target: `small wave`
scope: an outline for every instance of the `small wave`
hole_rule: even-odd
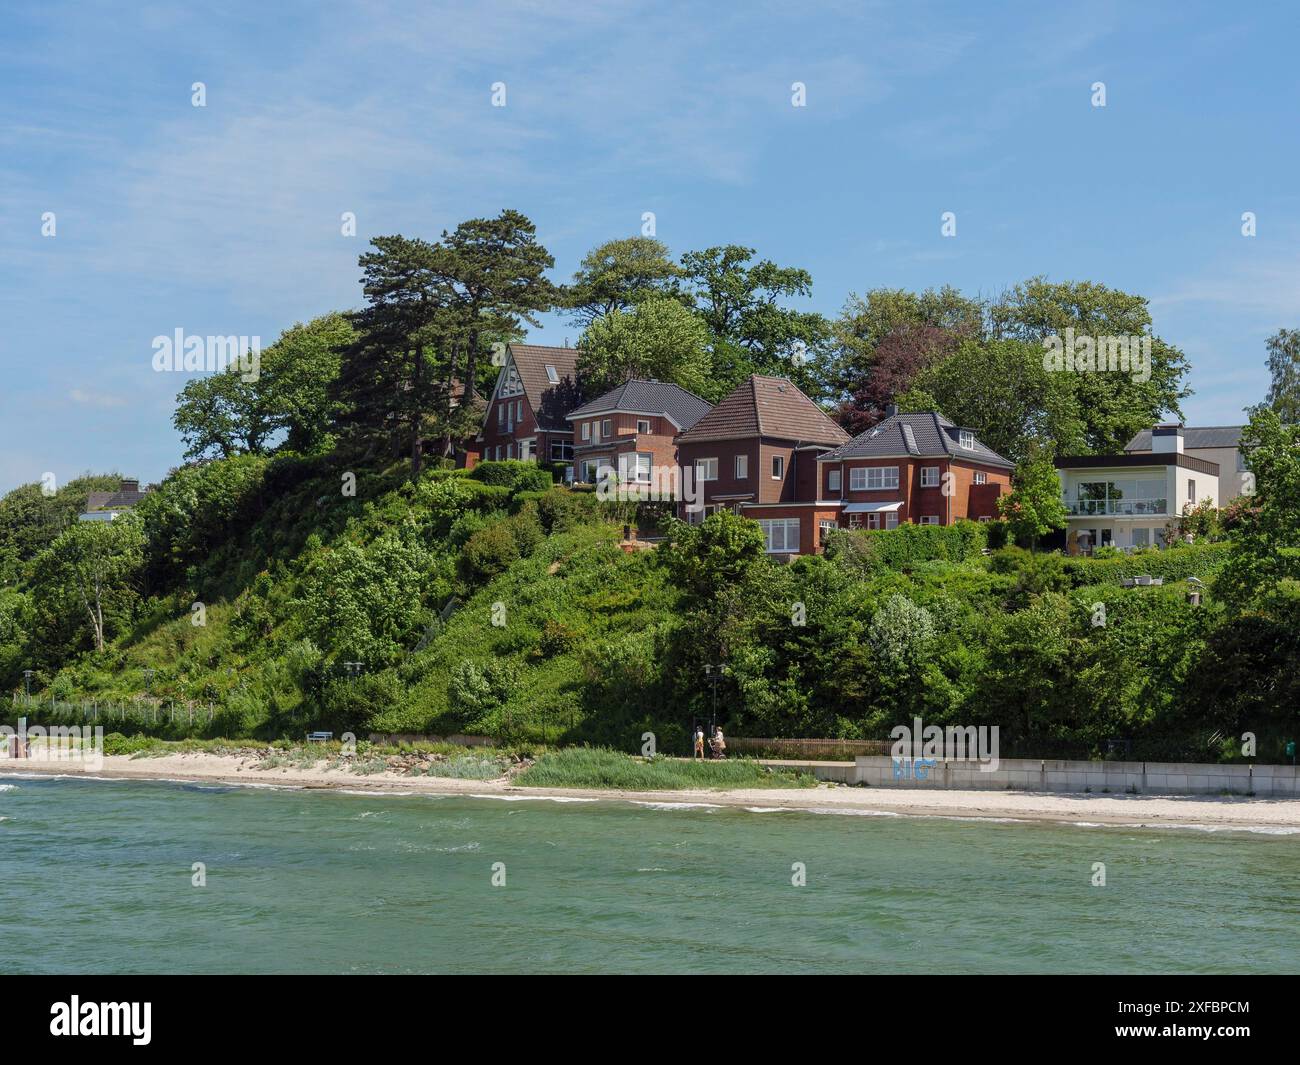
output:
[[[724,808],[717,804],[686,802],[673,802],[639,801],[634,800],[632,804],[651,809],[662,810],[716,809]]]
[[[8,784],[0,784],[0,792],[4,792],[16,790],[18,789],[18,785]]]
[[[665,872],[669,871],[666,867],[639,867],[636,871],[640,873],[649,872]]]
[[[785,809],[784,807],[771,807],[752,806],[743,808],[747,811],[753,813],[760,813],[779,812]]]
[[[489,794],[473,793],[468,797],[482,799],[495,799],[505,801],[548,801],[560,803],[591,803],[601,801],[595,798],[563,796]]]
[[[899,817],[904,815],[897,812],[870,809],[852,808],[810,807],[807,812],[818,814],[825,814],[874,817]]]

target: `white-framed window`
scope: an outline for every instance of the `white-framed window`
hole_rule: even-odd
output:
[[[898,467],[886,467],[854,468],[850,470],[850,488],[855,491],[870,490],[898,489],[899,484],[899,472]]]
[[[1150,545],[1150,529],[1143,527],[1135,527],[1132,531],[1132,545],[1136,547],[1145,547]]]
[[[880,529],[880,515],[877,513],[872,513],[868,515],[868,529]]]
[[[736,480],[745,480],[748,476],[748,454],[739,454],[735,456],[734,475]]]
[[[841,484],[841,471],[838,469],[832,469],[828,471],[827,484],[827,488],[828,492],[839,492]]]
[[[545,368],[548,380],[552,384],[559,384],[559,376],[557,370],[553,365],[547,364]]]
[[[636,430],[638,434],[649,434],[651,431],[651,422],[647,419],[638,419],[636,423]]]
[[[697,481],[701,482],[718,480],[718,457],[713,457],[696,459],[695,465]]]
[[[819,519],[819,543],[824,544],[827,534],[837,529],[839,524],[833,519]]]
[[[983,485],[987,483],[987,474],[983,471],[975,471],[973,482],[976,485]]]
[[[920,524],[925,525],[939,525],[939,519],[937,515],[925,515],[920,518]]]
[[[765,535],[767,543],[766,549],[767,553],[797,553],[799,549],[799,530],[800,520],[796,518],[779,518],[775,519],[760,519],[759,524]]]
[[[506,417],[506,409],[508,405],[499,403],[497,408],[498,414],[498,425],[504,425]]]
[[[885,525],[886,529],[894,529],[897,527],[899,519],[897,512],[891,511],[886,516],[886,521]]]
[[[522,460],[531,460],[534,456],[533,451],[535,440],[531,439],[527,439],[519,442],[519,458]]]
[[[509,459],[513,459],[514,455],[514,443],[509,443],[506,448],[506,457],[509,461]]]
[[[565,440],[555,440],[550,443],[550,457],[552,461],[571,461],[573,457],[573,445],[571,441]]]
[[[975,450],[975,437],[972,432],[962,429],[959,433],[959,446],[964,449],[971,450]]]
[[[987,515],[979,516],[977,520],[981,523],[986,523],[991,521],[991,517]]]
[[[523,400],[518,400],[516,403],[516,422],[522,422],[523,418],[523,411],[524,405]]]
[[[940,466],[930,466],[921,468],[921,487],[937,487],[939,483]]]
[[[784,476],[784,456],[772,456],[771,469],[771,478],[779,480]]]
[[[590,423],[584,422],[581,426],[580,432],[582,441],[590,441]]]
[[[862,527],[862,515],[858,513],[853,513],[849,515],[849,529],[858,529]]]
[[[584,460],[581,465],[581,482],[588,484],[595,483],[599,466],[595,460]]]
[[[612,419],[603,419],[601,423],[601,436],[607,439],[612,436]]]
[[[621,464],[624,470],[623,475],[625,480],[635,483],[650,483],[651,475],[652,455],[648,453],[633,453],[621,457]]]

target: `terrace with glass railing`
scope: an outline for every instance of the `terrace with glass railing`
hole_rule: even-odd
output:
[[[1072,492],[1068,489],[1063,501],[1068,514],[1072,516],[1113,516],[1154,517],[1170,515],[1164,480],[1121,479],[1104,481],[1082,481],[1075,484]]]

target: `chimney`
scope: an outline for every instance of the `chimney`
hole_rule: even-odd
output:
[[[896,416],[898,413],[898,408],[896,404],[892,403],[886,405],[884,415],[886,419]]]
[[[120,491],[123,493],[139,493],[139,483],[138,479],[127,479],[123,478],[121,482]]]
[[[1166,454],[1181,454],[1184,450],[1184,428],[1182,424],[1171,424],[1157,425],[1152,431],[1152,452]]]

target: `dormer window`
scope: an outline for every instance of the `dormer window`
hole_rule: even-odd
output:
[[[975,437],[973,433],[967,430],[959,430],[959,446],[965,450],[975,450]]]
[[[552,365],[546,364],[545,369],[548,380],[551,384],[559,384],[559,376],[556,368]]]

